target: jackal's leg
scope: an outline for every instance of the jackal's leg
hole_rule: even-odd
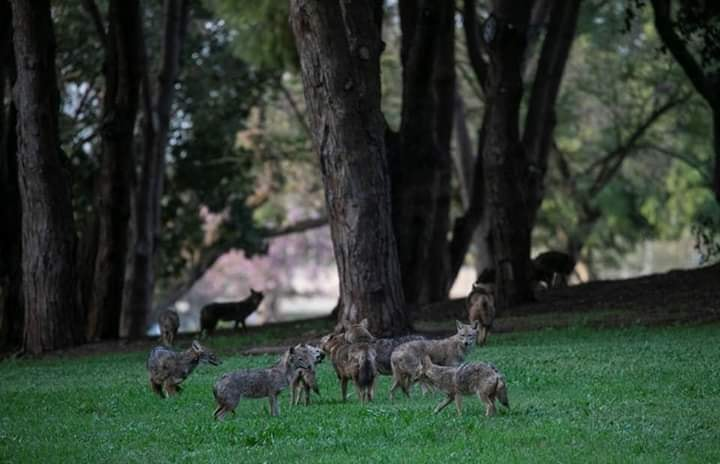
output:
[[[247,329],[248,331],[244,318],[242,321],[243,330],[246,332],[247,332]]]
[[[347,397],[347,388],[348,378],[344,377],[340,379],[341,385],[341,397],[343,402],[345,402]]]
[[[486,405],[486,416],[493,416],[496,411],[494,400],[495,399],[487,394],[482,392],[478,392],[477,395],[480,400]]]
[[[305,385],[303,391],[304,389],[304,402],[305,406],[308,406],[310,403],[310,387],[307,385]]]
[[[162,391],[162,386],[160,383],[156,383],[151,380],[150,381],[150,385],[153,392],[162,398],[164,398],[164,395]]]
[[[437,405],[434,410],[434,413],[438,413],[444,409],[446,407],[452,402],[454,398],[453,395],[448,395],[446,399]]]
[[[218,406],[213,413],[214,419],[217,420],[223,420],[226,412],[226,411],[224,407],[225,406],[219,405]]]
[[[164,389],[169,396],[177,395],[178,391],[178,387],[174,384],[168,381],[165,381],[163,385]]]
[[[455,398],[455,403],[457,412],[459,416],[462,415],[462,404],[463,398],[461,394],[456,394],[454,400]]]
[[[276,394],[271,394],[269,397],[270,406],[271,412],[271,416],[279,416],[279,407],[277,398]]]
[[[365,398],[364,389],[363,387],[362,389],[355,378],[353,381],[358,399],[361,403],[365,403]]]
[[[237,331],[240,321],[239,320],[235,320],[234,331]]]
[[[374,393],[375,385],[376,378],[373,378],[368,389],[369,396],[369,400],[372,401],[373,401],[374,397]]]

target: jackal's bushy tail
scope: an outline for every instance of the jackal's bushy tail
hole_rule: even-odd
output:
[[[505,407],[509,408],[510,406],[507,394],[507,386],[506,382],[504,378],[500,377],[498,380],[496,387],[496,396],[500,403],[504,405]]]
[[[373,384],[374,376],[375,376],[374,371],[373,361],[371,356],[367,352],[363,352],[359,360],[360,362],[360,368],[358,378],[358,385],[361,387],[367,387]]]

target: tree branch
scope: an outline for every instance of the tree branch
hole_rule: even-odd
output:
[[[101,13],[97,5],[94,0],[82,0],[82,5],[91,18],[95,27],[97,33],[103,49],[108,50],[108,41],[107,32],[105,28]]]
[[[281,236],[302,232],[327,225],[328,223],[328,217],[324,216],[324,217],[305,219],[296,222],[276,229],[264,229],[261,233],[262,237],[266,239],[275,238]]]
[[[463,23],[466,41],[466,46],[471,65],[478,81],[483,91],[486,91],[488,69],[487,71],[487,64],[482,56],[481,49],[481,43],[479,35],[479,26],[477,17],[475,0],[464,0],[463,5]]]
[[[311,140],[312,134],[305,118],[302,112],[299,108],[292,95],[289,90],[285,87],[281,81],[278,84],[281,91],[293,111],[293,112],[304,131],[309,140],[310,138]]]
[[[699,64],[688,49],[683,40],[679,37],[675,31],[671,16],[671,0],[650,0],[653,6],[655,27],[663,43],[671,53],[692,83],[696,90],[713,106],[718,99],[715,90]]]
[[[636,146],[639,141],[658,119],[673,108],[685,102],[691,96],[686,93],[677,98],[671,99],[664,104],[653,111],[642,124],[638,126],[626,140],[614,150],[597,162],[593,163],[587,171],[590,171],[598,167],[601,168],[589,191],[589,196],[593,197],[603,189],[620,168],[624,160],[632,151]]]

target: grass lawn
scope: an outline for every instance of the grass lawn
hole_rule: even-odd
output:
[[[281,417],[272,419],[267,412],[267,400],[246,400],[223,424],[213,421],[212,383],[221,373],[238,368],[270,365],[275,356],[241,357],[234,354],[233,340],[247,346],[247,337],[215,339],[219,355],[227,354],[221,367],[202,365],[185,383],[181,397],[162,401],[150,393],[147,383],[144,352],[0,362],[0,462],[145,462],[342,462],[527,462],[720,462],[720,324],[699,326],[595,330],[581,327],[491,336],[489,347],[474,350],[470,360],[492,360],[507,376],[512,409],[492,418],[484,418],[482,404],[475,398],[466,397],[463,417],[457,417],[452,404],[437,416],[430,413],[441,397],[432,394],[422,398],[417,388],[411,399],[388,401],[389,377],[380,378],[374,404],[363,408],[353,396],[346,405],[339,402],[339,387],[329,363],[318,366],[321,395],[310,407],[289,407],[287,391],[281,397]]]

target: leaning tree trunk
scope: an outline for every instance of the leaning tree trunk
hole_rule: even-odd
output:
[[[581,0],[554,1],[550,13],[550,18],[546,36],[544,40],[530,97],[523,135],[523,142],[529,164],[528,177],[528,202],[529,224],[532,229],[544,196],[544,182],[556,119],[555,105],[563,77],[564,70],[575,35]]]
[[[340,294],[344,306],[340,319],[355,322],[367,317],[370,323],[370,330],[377,335],[388,335],[404,332],[409,326],[405,311],[397,249],[392,229],[389,179],[384,140],[384,120],[380,110],[380,70],[379,61],[382,45],[372,6],[362,2],[349,2],[334,0],[291,0],[290,19],[300,58],[304,88],[314,145],[319,154],[336,260],[340,278]]]
[[[502,307],[534,299],[530,283],[530,233],[526,186],[527,170],[524,151],[519,136],[519,115],[523,91],[522,74],[522,65],[526,44],[527,27],[532,2],[528,0],[496,0],[491,17],[486,21],[484,35],[490,58],[488,81],[488,99],[492,111],[488,116],[483,152],[483,159],[486,171],[488,202],[491,209],[491,235],[495,264],[497,284],[496,294],[498,305]]]
[[[189,16],[189,0],[164,0],[164,24],[161,68],[159,72],[155,100],[151,94],[152,90],[149,85],[145,85],[144,96],[146,104],[144,134],[144,157],[136,208],[137,218],[135,252],[132,259],[133,269],[130,280],[130,301],[124,306],[121,324],[121,334],[130,338],[137,338],[144,335],[147,316],[152,306],[155,285],[154,260],[158,239],[160,235],[161,213],[161,202],[165,169],[165,159],[170,123],[170,116],[174,94],[175,83],[180,69],[180,58]],[[147,107],[152,100],[152,108]]]
[[[62,163],[58,127],[58,93],[55,68],[55,47],[49,0],[12,0],[12,10],[17,76],[15,99],[18,109],[18,172],[22,210],[22,250],[23,292],[25,307],[25,326],[23,338],[24,351],[35,353],[66,347],[81,342],[83,338],[76,296],[75,244],[76,240],[70,190]]]
[[[118,338],[128,242],[128,229],[130,216],[131,182],[134,166],[133,148],[135,123],[138,109],[140,84],[142,75],[140,58],[142,27],[140,4],[138,0],[111,0],[109,7],[110,26],[106,43],[105,86],[101,132],[102,138],[102,150],[99,175],[96,186],[96,209],[98,222],[96,250],[94,260],[93,284],[91,290],[88,309],[88,338]]]

